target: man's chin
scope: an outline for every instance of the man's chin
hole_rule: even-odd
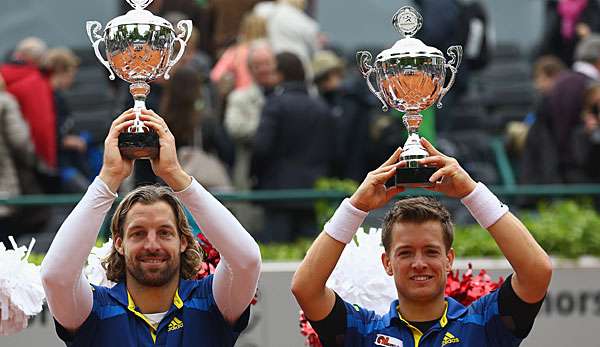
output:
[[[170,282],[178,274],[176,270],[173,274],[169,274],[168,268],[161,267],[157,268],[155,267],[147,268],[143,266],[141,267],[129,272],[132,277],[140,284],[145,286],[154,287],[159,287],[164,285]]]

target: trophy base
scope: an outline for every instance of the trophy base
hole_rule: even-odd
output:
[[[153,159],[158,157],[159,153],[159,140],[157,132],[152,131],[151,132],[139,133],[123,133],[119,134],[118,144],[121,155],[125,158],[130,160],[141,159]]]
[[[436,167],[418,167],[416,168],[398,168],[395,177],[391,179],[387,182],[386,186],[397,186],[409,188],[420,188],[431,187],[436,184],[429,181],[430,177],[439,169]]]

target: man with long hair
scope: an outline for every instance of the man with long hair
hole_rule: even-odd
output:
[[[42,280],[50,310],[55,319],[58,336],[70,346],[140,346],[144,345],[179,346],[233,346],[240,332],[246,327],[249,317],[249,306],[257,287],[261,261],[258,245],[227,209],[223,206],[194,179],[182,170],[176,155],[174,138],[164,120],[154,112],[143,110],[141,120],[159,135],[160,145],[159,157],[151,161],[153,172],[170,187],[147,186],[138,188],[126,196],[116,209],[111,224],[113,247],[105,264],[108,279],[118,283],[112,288],[90,285],[82,273],[86,259],[95,243],[102,221],[117,196],[116,192],[123,180],[131,174],[133,161],[122,158],[118,146],[118,134],[134,123],[135,113],[129,109],[113,122],[106,140],[103,167],[85,195],[60,228],[42,264]],[[183,210],[182,202],[187,207],[207,238],[221,253],[221,260],[215,274],[200,280],[194,280],[201,261],[201,254]]]
[[[370,173],[350,199],[344,200],[313,245],[295,274],[292,285],[292,292],[325,346],[399,346],[410,347],[447,346],[518,346],[530,331],[550,283],[552,268],[549,258],[522,223],[481,182],[476,183],[454,158],[448,157],[438,151],[426,140],[422,139],[421,143],[431,156],[419,160],[422,165],[431,165],[439,168],[429,179],[434,185],[430,189],[461,200],[481,226],[487,229],[514,269],[501,288],[484,296],[467,307],[444,295],[447,276],[452,269],[455,254],[452,247],[453,228],[449,212],[437,201],[423,197],[400,200],[387,212],[382,229],[382,242],[386,251],[380,256],[386,273],[394,278],[398,299],[391,303],[389,313],[379,316],[373,312],[344,301],[333,290],[326,287],[327,280],[337,263],[346,244],[350,242],[369,211],[382,207],[404,188],[398,187],[386,188],[385,183],[394,176],[398,168],[406,166],[406,161],[398,162],[402,149],[398,149],[386,162]]]

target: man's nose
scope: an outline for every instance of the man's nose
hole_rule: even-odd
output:
[[[427,264],[424,260],[422,255],[420,254],[416,254],[412,263],[412,268],[416,270],[422,270],[426,268],[427,268]]]
[[[154,232],[149,232],[146,237],[144,245],[144,248],[149,251],[154,251],[158,249],[160,249],[160,245],[159,240],[156,233]]]

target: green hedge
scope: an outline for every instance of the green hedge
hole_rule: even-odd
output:
[[[595,210],[590,202],[583,201],[562,201],[556,203],[540,205],[537,211],[519,214],[521,219],[544,249],[550,254],[557,257],[574,258],[585,255],[600,256],[600,216]],[[496,257],[503,256],[492,238],[486,230],[477,225],[456,225],[455,230],[455,238],[454,247],[458,257]],[[292,260],[301,260],[310,245],[311,240],[300,240],[291,244],[279,244],[261,245],[263,260],[273,260],[277,261]]]
[[[521,219],[544,249],[553,256],[569,258],[575,258],[585,255],[600,256],[600,216],[589,201],[562,201],[556,203],[540,205],[537,211],[519,214]],[[477,225],[456,225],[455,230],[455,238],[454,247],[458,257],[497,257],[502,255],[492,238],[486,230]],[[260,245],[263,261],[294,261],[301,260],[312,243],[311,239],[302,239],[293,243]],[[30,261],[39,264],[44,256],[39,254],[31,254]],[[332,213],[329,206],[323,204],[321,212],[325,215]]]

